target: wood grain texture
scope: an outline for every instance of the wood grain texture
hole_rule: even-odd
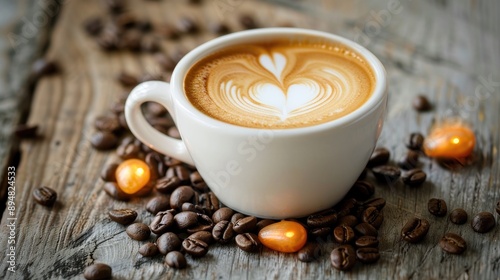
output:
[[[487,234],[474,233],[468,224],[459,226],[449,222],[447,218],[436,218],[427,212],[427,202],[431,197],[445,198],[449,209],[464,208],[470,217],[481,210],[493,212],[496,201],[500,200],[500,131],[500,20],[497,15],[500,10],[498,1],[422,1],[400,0],[398,6],[388,6],[392,1],[276,1],[285,6],[273,6],[265,1],[205,1],[203,8],[199,9],[182,1],[130,1],[137,13],[157,23],[175,21],[179,16],[190,15],[202,24],[223,19],[237,28],[237,15],[241,13],[255,14],[261,25],[272,26],[290,22],[297,26],[324,30],[350,38],[369,48],[384,64],[388,73],[390,97],[386,123],[378,145],[390,148],[395,161],[406,152],[403,141],[411,131],[427,134],[432,125],[452,116],[464,118],[473,128],[477,138],[473,164],[457,170],[448,170],[428,159],[421,159],[429,180],[422,187],[410,189],[399,183],[387,186],[378,184],[376,195],[386,199],[385,220],[380,232],[381,261],[374,265],[357,265],[352,272],[338,272],[331,267],[329,255],[334,243],[323,242],[323,254],[319,261],[307,264],[299,262],[295,255],[279,253],[264,249],[258,254],[245,253],[234,246],[213,245],[205,259],[188,258],[189,268],[176,271],[165,266],[161,258],[143,259],[137,252],[140,242],[130,240],[121,226],[110,221],[106,213],[113,208],[131,207],[139,211],[138,221],[150,222],[152,216],[143,209],[146,199],[137,198],[127,203],[112,200],[102,190],[103,183],[99,178],[100,169],[108,162],[116,161],[116,155],[96,151],[90,147],[89,138],[93,131],[93,120],[108,109],[110,105],[124,90],[114,79],[123,70],[137,74],[160,71],[149,54],[133,55],[127,52],[105,53],[81,30],[81,23],[90,16],[104,14],[102,2],[95,1],[66,1],[51,37],[51,43],[46,55],[58,58],[65,72],[60,75],[45,78],[37,84],[28,122],[40,123],[44,136],[42,141],[21,143],[22,156],[17,175],[17,272],[13,274],[7,271],[6,257],[2,250],[0,261],[0,279],[80,279],[84,267],[95,262],[105,262],[113,268],[113,279],[500,279],[500,225]],[[400,240],[400,231],[404,223],[413,216],[424,217],[432,223],[429,234],[421,244],[408,244]],[[447,255],[436,245],[445,232],[459,233],[466,239],[469,249],[461,256]],[[51,210],[36,204],[31,197],[33,188],[41,185],[51,186],[59,193],[58,203]],[[411,109],[411,99],[419,93],[426,94],[434,104],[434,111],[419,114]],[[212,37],[206,34],[200,37],[183,37],[180,43],[188,50]],[[0,249],[7,244],[6,212],[0,230]],[[237,3],[230,10],[220,10],[215,3]],[[170,42],[163,42],[165,51],[174,51]],[[8,80],[2,72],[0,79]]]

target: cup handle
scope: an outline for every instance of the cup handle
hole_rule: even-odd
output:
[[[164,135],[150,125],[145,118],[141,110],[141,105],[146,102],[156,102],[165,107],[174,118],[175,123],[173,102],[169,83],[158,81],[149,81],[140,84],[133,89],[127,99],[125,106],[125,118],[130,130],[139,140],[147,145],[151,148],[157,151],[192,165],[195,165],[183,141]]]

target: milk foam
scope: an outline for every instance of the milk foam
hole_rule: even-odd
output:
[[[368,64],[353,52],[343,47],[334,45],[299,43],[291,43],[282,41],[268,43],[236,46],[229,47],[198,62],[190,69],[184,84],[186,95],[193,105],[206,114],[217,119],[237,125],[250,127],[285,128],[309,126],[329,121],[346,115],[362,105],[370,97],[374,84],[374,76]]]

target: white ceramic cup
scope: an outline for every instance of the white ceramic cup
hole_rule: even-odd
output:
[[[367,49],[347,39],[324,32],[293,28],[265,28],[239,32],[214,39],[189,52],[178,64],[173,72],[170,83],[155,81],[145,82],[133,89],[126,102],[125,115],[129,127],[133,134],[152,149],[195,166],[210,188],[223,204],[245,214],[274,219],[305,216],[332,206],[342,199],[363,170],[374,148],[382,127],[385,114],[387,95],[386,73],[380,61]],[[211,53],[234,44],[260,42],[280,37],[300,40],[304,35],[345,45],[359,53],[372,67],[376,80],[375,88],[370,98],[360,107],[350,114],[332,121],[307,127],[286,129],[260,129],[237,126],[209,117],[195,108],[184,95],[183,84],[186,73],[194,63]],[[148,124],[141,111],[141,103],[153,101],[165,106],[173,118],[182,138],[178,140],[161,133]]]

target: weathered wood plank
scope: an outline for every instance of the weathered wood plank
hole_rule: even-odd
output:
[[[61,279],[80,277],[84,267],[93,262],[105,262],[112,266],[116,279],[313,279],[336,278],[359,279],[451,279],[498,279],[500,274],[499,227],[487,234],[475,234],[469,225],[456,226],[444,218],[435,218],[427,212],[427,200],[433,196],[447,200],[449,209],[463,207],[471,216],[480,211],[493,211],[495,203],[500,199],[499,180],[500,108],[500,53],[499,20],[496,14],[500,4],[494,1],[446,1],[432,2],[401,0],[396,8],[388,6],[390,1],[287,1],[290,6],[303,10],[302,15],[288,8],[272,7],[264,1],[227,1],[239,4],[222,17],[232,25],[237,25],[237,15],[244,12],[255,14],[263,25],[270,26],[289,21],[298,26],[326,30],[355,40],[372,50],[386,66],[390,85],[390,105],[386,124],[378,145],[389,147],[395,161],[405,153],[403,139],[411,132],[419,131],[426,134],[434,123],[452,115],[462,117],[470,123],[478,137],[474,165],[455,171],[448,170],[423,157],[423,167],[430,177],[424,186],[412,190],[400,184],[378,187],[376,195],[386,198],[385,221],[380,232],[382,259],[375,265],[357,266],[352,272],[342,273],[332,269],[328,255],[334,245],[330,242],[323,243],[324,254],[319,261],[307,264],[299,262],[293,254],[283,254],[264,249],[258,254],[248,254],[232,246],[215,245],[204,259],[188,258],[189,269],[176,271],[164,266],[160,257],[146,260],[138,256],[137,251],[141,243],[130,240],[124,232],[124,228],[110,221],[106,214],[109,209],[128,206],[139,210],[138,220],[149,223],[152,216],[142,209],[146,199],[135,199],[128,203],[113,201],[102,190],[99,172],[106,162],[114,160],[114,155],[93,150],[88,142],[94,118],[105,111],[123,89],[113,81],[121,69],[136,74],[159,71],[148,55],[135,56],[128,53],[103,53],[81,29],[81,22],[92,15],[105,13],[100,1],[67,1],[53,34],[47,56],[58,57],[65,71],[62,75],[45,78],[37,86],[29,120],[41,123],[44,139],[38,142],[22,143],[23,152],[17,176],[17,239],[18,273],[8,274],[4,254],[0,260],[0,278]],[[217,20],[221,12],[207,1],[201,10],[180,1],[137,1],[130,3],[139,14],[151,18],[154,22],[173,21],[180,16],[189,15],[201,22]],[[430,233],[422,243],[414,245],[400,241],[399,232],[406,220],[413,216],[425,217],[432,223]],[[469,249],[461,256],[446,255],[437,245],[439,238],[447,231],[461,233],[467,241]],[[33,187],[47,184],[59,192],[58,204],[51,210],[36,204],[31,198]],[[432,112],[417,115],[411,108],[411,99],[418,93],[426,93],[436,106]],[[184,37],[180,43],[188,49],[211,37],[206,35],[199,39]],[[1,226],[0,249],[6,244],[6,227]],[[163,48],[172,51],[172,44],[165,42]],[[385,21],[377,19],[377,15],[389,15]],[[5,213],[1,225],[7,223]]]

